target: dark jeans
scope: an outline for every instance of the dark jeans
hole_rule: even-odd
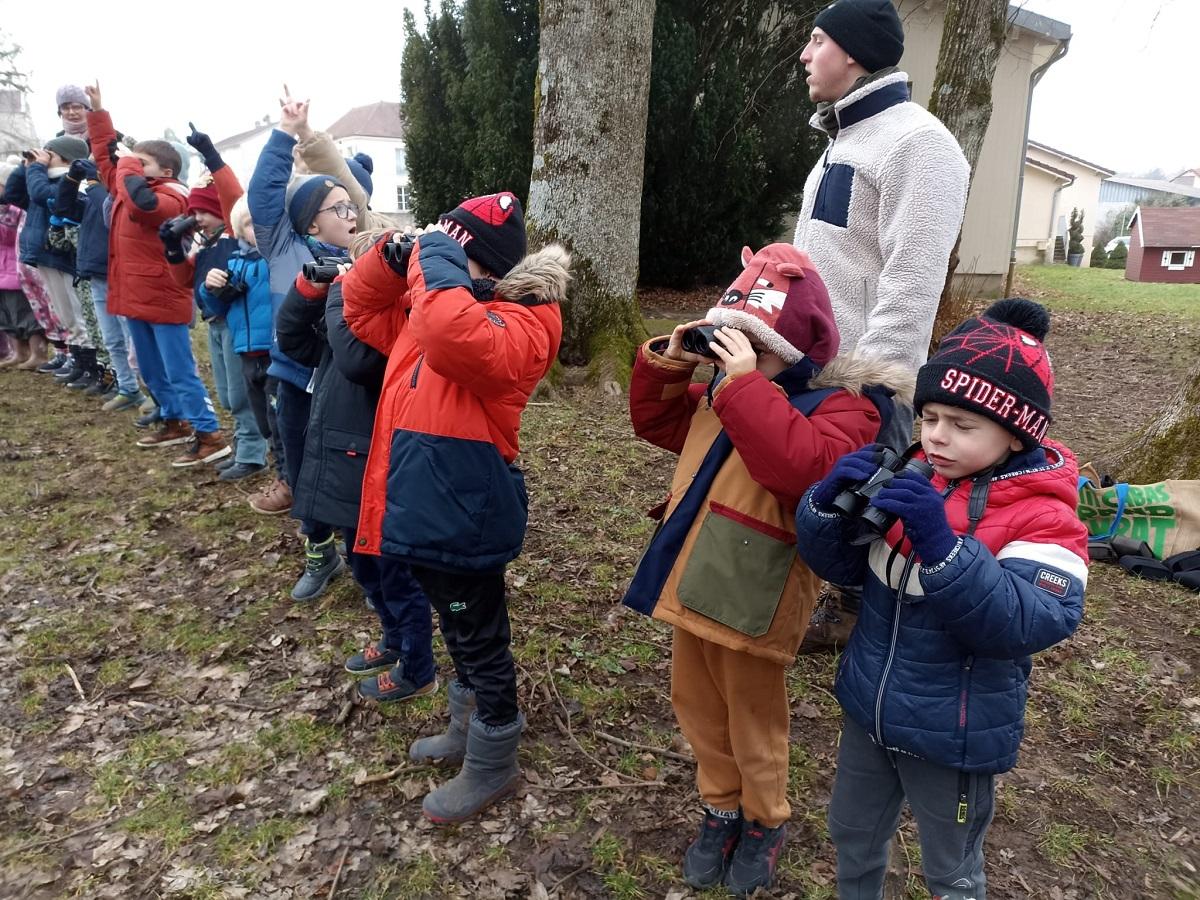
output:
[[[284,465],[284,452],[276,422],[275,405],[277,379],[266,374],[271,360],[268,354],[257,355],[241,354],[240,359],[250,407],[260,432],[267,439],[274,461],[274,465],[278,478],[286,481]]]
[[[396,558],[355,553],[352,548],[349,553],[350,566],[355,579],[370,599],[381,622],[385,646],[404,654],[404,675],[418,687],[433,682],[436,672],[432,648],[432,617],[430,605],[407,563]],[[342,528],[348,549],[355,547],[356,529]]]
[[[828,815],[830,835],[837,852],[838,897],[842,900],[877,900],[882,897],[891,839],[898,826],[903,803],[907,800],[918,826],[922,866],[930,893],[944,900],[985,900],[983,841],[994,812],[994,776],[962,773],[958,770],[878,747],[861,727],[845,717],[839,748],[836,775]]]
[[[438,612],[440,629],[453,662],[458,681],[475,691],[479,716],[485,724],[496,726],[511,724],[518,716],[515,668],[510,649],[511,635],[505,597],[504,570],[492,573],[449,572],[413,564],[411,569],[431,604]]]
[[[304,459],[304,450],[312,399],[309,393],[284,380],[277,380],[276,409],[276,421],[284,453],[285,480],[295,493]],[[332,534],[332,526],[318,521],[301,519],[301,530],[312,543],[324,543]]]

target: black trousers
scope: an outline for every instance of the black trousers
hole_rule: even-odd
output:
[[[515,668],[510,650],[511,634],[506,604],[504,571],[480,574],[443,571],[413,564],[411,568],[430,603],[438,611],[439,626],[454,665],[458,681],[475,691],[479,716],[487,725],[500,726],[509,724],[517,719],[518,713]]]

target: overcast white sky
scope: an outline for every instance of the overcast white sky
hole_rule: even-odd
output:
[[[300,0],[286,4],[221,0],[163,5],[71,0],[54,5],[53,17],[28,0],[0,0],[0,26],[24,48],[23,61],[31,73],[33,121],[44,140],[59,128],[53,93],[60,84],[99,78],[106,106],[113,111],[117,127],[141,139],[159,135],[167,125],[183,137],[189,119],[218,139],[251,127],[256,119],[277,112],[282,83],[286,81],[296,97],[310,97],[313,125],[324,128],[352,106],[399,98],[403,6],[420,15],[424,2],[336,5]],[[1026,8],[1070,24],[1074,35],[1068,55],[1049,70],[1035,94],[1030,137],[1112,169],[1142,171],[1158,167],[1170,174],[1200,164],[1200,121],[1196,113],[1194,68],[1200,25],[1200,0],[1022,0]]]

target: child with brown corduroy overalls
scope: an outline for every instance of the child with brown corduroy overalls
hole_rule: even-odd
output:
[[[873,441],[893,406],[883,385],[911,395],[912,377],[893,365],[837,356],[839,339],[826,288],[807,256],[789,245],[773,244],[754,254],[743,250],[744,269],[704,321],[678,326],[670,337],[649,340],[638,352],[630,388],[630,409],[635,431],[641,438],[680,455],[660,525],[640,563],[624,603],[673,624],[672,702],[681,728],[694,749],[704,821],[684,857],[683,874],[690,885],[701,889],[722,882],[740,896],[771,883],[791,809],[787,800],[789,712],[784,670],[793,660],[813,607],[819,582],[796,556],[794,514],[805,489],[828,473],[840,454]],[[683,348],[704,349],[684,337],[692,328],[713,325],[707,358]],[[718,370],[709,385],[690,383],[697,364],[712,361]]]

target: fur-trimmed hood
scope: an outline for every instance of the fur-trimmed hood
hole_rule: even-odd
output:
[[[868,386],[879,386],[889,389],[902,401],[911,404],[915,387],[915,374],[906,365],[849,353],[839,355],[829,362],[810,382],[811,388],[842,388],[858,397]]]
[[[571,255],[562,244],[554,243],[526,256],[496,285],[495,292],[500,297],[517,301],[522,298],[531,297],[542,303],[561,303],[565,298],[568,285],[571,279],[570,267]]]

